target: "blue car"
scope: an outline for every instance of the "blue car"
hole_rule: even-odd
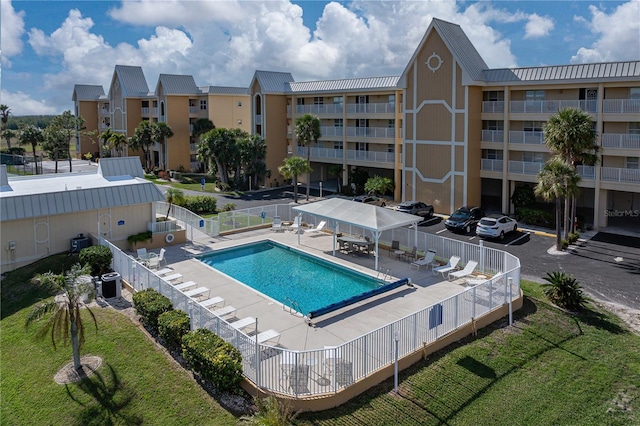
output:
[[[485,215],[483,209],[479,207],[472,207],[466,206],[458,209],[445,221],[445,226],[449,231],[456,232],[461,232],[468,234],[475,230],[478,223]]]

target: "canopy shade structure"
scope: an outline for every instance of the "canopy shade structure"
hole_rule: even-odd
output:
[[[378,242],[381,232],[404,226],[413,225],[417,233],[417,224],[423,220],[422,217],[368,204],[361,203],[339,198],[338,197],[293,207],[293,210],[327,219],[332,223],[332,229],[334,232],[334,253],[335,251],[336,227],[337,223],[344,223],[364,228],[371,231],[375,239],[375,267],[377,270],[378,264]]]

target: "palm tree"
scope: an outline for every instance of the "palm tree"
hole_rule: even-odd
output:
[[[164,122],[160,122],[156,123],[153,123],[152,126],[154,138],[157,142],[161,143],[162,149],[162,168],[163,170],[168,167],[166,154],[168,149],[167,148],[167,139],[173,137],[174,133],[169,125]]]
[[[310,145],[312,141],[316,143],[321,136],[320,126],[320,122],[319,118],[310,114],[305,114],[296,119],[295,124],[295,133],[296,137],[300,143],[307,148],[307,162],[310,166]],[[306,200],[309,201],[310,185],[310,175],[307,176]]]
[[[376,175],[373,177],[368,179],[365,185],[365,190],[368,194],[383,195],[394,190],[395,187],[392,179]]]
[[[279,172],[287,179],[292,179],[294,188],[294,202],[297,203],[297,190],[298,186],[297,182],[298,176],[304,173],[309,173],[313,170],[310,167],[308,163],[303,157],[289,157],[284,159],[284,164],[278,167]]]
[[[564,108],[550,118],[543,128],[545,142],[551,153],[560,158],[575,169],[580,164],[592,166],[598,162],[598,155],[599,147],[597,143],[597,133],[594,129],[590,114],[576,108]],[[574,226],[576,205],[575,196],[565,198],[565,210],[564,229],[565,239],[568,238],[569,229]]]
[[[8,119],[10,114],[10,108],[6,105],[1,103],[0,108],[0,117],[2,124],[2,126],[0,130],[6,130],[7,128]],[[11,140],[7,138],[7,145],[8,149],[11,149]]]
[[[32,280],[33,283],[39,284],[52,290],[62,293],[62,296],[46,301],[36,306],[27,318],[26,323],[27,327],[44,317],[51,314],[46,322],[36,334],[40,337],[50,334],[54,348],[56,348],[56,342],[62,339],[64,344],[71,342],[73,357],[73,364],[76,371],[81,370],[80,348],[84,341],[84,326],[81,315],[81,309],[86,307],[95,325],[97,332],[97,321],[92,311],[87,307],[83,299],[90,301],[96,296],[93,284],[90,279],[91,266],[76,264],[64,274],[55,274],[51,272],[36,275]]]
[[[559,158],[553,158],[545,164],[538,176],[538,182],[535,188],[535,193],[548,201],[555,200],[556,204],[556,248],[558,251],[562,250],[561,231],[560,224],[562,216],[561,213],[561,199],[570,195],[577,190],[577,186],[580,178],[574,168]]]
[[[109,140],[114,133],[111,129],[112,128],[107,128],[105,131],[99,134],[98,139],[102,142],[102,146],[100,150],[101,154],[104,150],[111,149]]]
[[[193,128],[192,133],[194,137],[198,137],[203,134],[215,128],[214,123],[210,119],[206,118],[198,118],[193,124]]]
[[[42,149],[47,153],[48,157],[55,161],[55,173],[58,173],[58,163],[59,159],[64,158],[65,153],[69,150],[69,139],[67,139],[65,134],[56,126],[48,126],[43,132],[44,140],[42,144]]]
[[[265,163],[266,153],[266,143],[262,137],[258,135],[250,135],[243,131],[241,137],[236,141],[239,149],[241,163],[243,168],[245,169],[245,175],[249,177],[250,182],[254,188],[257,187],[257,183],[265,176],[267,168]]]
[[[166,215],[165,220],[168,220],[169,215],[172,207],[174,203],[179,204],[183,203],[185,199],[183,191],[175,188],[168,188],[165,194],[166,201],[170,204]]]
[[[150,157],[149,152],[151,146],[154,142],[153,128],[151,123],[146,120],[142,120],[134,130],[134,135],[129,140],[129,144],[133,150],[142,150],[146,171],[150,171]]]
[[[2,131],[2,138],[6,140],[8,149],[12,148],[11,147],[11,139],[17,137],[15,136],[19,136],[16,132],[10,129],[5,129],[3,130]]]
[[[35,174],[38,175],[38,164],[36,151],[37,145],[44,142],[45,138],[42,130],[37,127],[32,125],[28,125],[20,130],[19,137],[19,144],[24,145],[31,144],[32,150],[34,156],[35,170]]]
[[[110,150],[113,148],[120,157],[123,152],[124,147],[126,147],[128,143],[128,139],[125,134],[116,132],[111,132],[107,140],[108,146]]]
[[[209,131],[202,136],[198,152],[199,157],[211,161],[215,161],[216,166],[219,177],[222,184],[228,185],[229,179],[229,170],[234,166],[236,158],[238,157],[237,152],[238,148],[236,142],[234,131],[222,128],[216,128]]]
[[[338,192],[341,192],[341,188],[342,174],[344,170],[343,166],[340,164],[334,164],[329,166],[328,171],[329,175],[336,176],[337,176],[337,187],[336,187]]]
[[[69,109],[60,115],[53,118],[49,126],[58,131],[62,137],[66,142],[66,150],[70,168],[69,171],[72,172],[72,159],[70,149],[71,138],[76,135],[80,131],[84,129],[85,120],[81,116],[75,117]]]

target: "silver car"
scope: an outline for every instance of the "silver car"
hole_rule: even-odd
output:
[[[483,217],[479,222],[476,229],[476,233],[479,237],[486,238],[498,238],[502,241],[506,234],[517,231],[518,225],[517,221],[505,215],[490,215],[492,216]]]

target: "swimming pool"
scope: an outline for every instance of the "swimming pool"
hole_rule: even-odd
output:
[[[374,278],[288,247],[269,241],[264,241],[218,251],[198,258],[202,262],[283,304],[288,297],[299,305],[301,313],[305,314],[309,312],[377,288],[383,281]]]

